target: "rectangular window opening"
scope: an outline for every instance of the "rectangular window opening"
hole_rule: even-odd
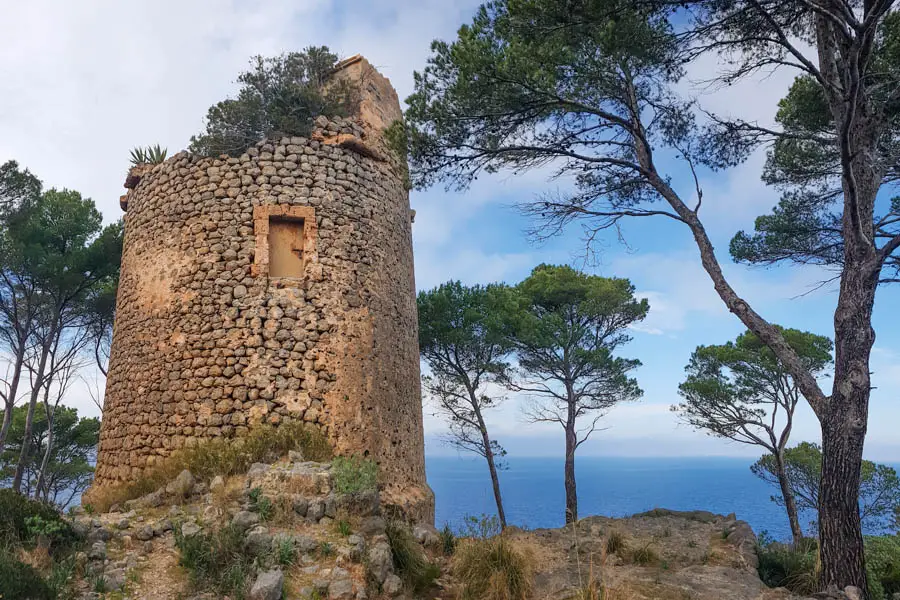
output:
[[[304,249],[304,219],[292,219],[279,216],[271,216],[269,222],[268,242],[269,250],[269,277],[280,277],[299,278],[303,277],[305,264]]]

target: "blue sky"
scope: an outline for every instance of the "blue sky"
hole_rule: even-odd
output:
[[[37,0],[6,6],[0,28],[0,82],[0,162],[14,157],[53,186],[76,188],[94,199],[109,221],[119,216],[118,199],[132,146],[159,143],[177,152],[201,126],[207,107],[231,93],[235,77],[252,54],[271,54],[324,43],[343,56],[362,53],[392,80],[402,99],[411,92],[412,70],[424,67],[432,38],[451,39],[457,27],[469,18],[479,2],[468,0],[398,0],[386,2],[307,0],[297,2],[197,1],[126,3],[110,0],[77,4]],[[587,267],[594,273],[631,278],[640,294],[649,298],[652,311],[623,352],[644,362],[637,376],[646,394],[641,402],[614,409],[605,420],[607,428],[581,449],[584,454],[653,455],[753,455],[755,450],[713,439],[682,426],[669,411],[687,359],[697,344],[723,343],[743,330],[715,295],[687,231],[674,222],[643,220],[624,225],[625,247],[612,236],[601,241],[598,262]],[[523,232],[531,224],[514,210],[515,203],[566,182],[548,182],[544,171],[516,176],[484,176],[465,194],[436,189],[412,193],[417,284],[426,289],[452,278],[471,283],[520,280],[541,261],[583,266],[584,248],[578,228],[539,247],[530,243]],[[704,207],[701,213],[731,282],[765,317],[784,325],[830,335],[836,294],[834,285],[810,292],[827,274],[817,269],[752,269],[732,264],[726,252],[729,238],[777,202],[777,193],[760,183],[761,154],[725,174],[703,174]],[[900,419],[900,330],[891,308],[899,305],[900,290],[881,290],[874,321],[878,337],[872,363],[874,384],[866,454],[878,460],[900,460],[900,437],[895,432]],[[693,66],[681,92],[696,97],[709,110],[770,123],[778,101],[793,77],[788,73],[774,73],[724,90],[710,90],[698,84],[718,68],[714,58]],[[512,398],[491,416],[491,428],[512,454],[552,455],[560,452],[562,438],[556,428],[528,426],[519,415],[520,398]],[[426,415],[429,454],[451,452],[438,441],[443,424]],[[794,439],[818,439],[816,419],[804,408]],[[684,194],[691,195],[682,166],[666,164]],[[84,389],[75,403],[86,412],[95,412]]]

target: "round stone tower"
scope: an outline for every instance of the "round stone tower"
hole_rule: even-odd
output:
[[[263,141],[239,157],[212,159],[181,153],[129,177],[121,204],[126,211],[124,249],[95,483],[100,486],[128,480],[178,448],[205,438],[239,436],[255,425],[302,421],[319,425],[339,453],[371,456],[380,465],[384,501],[419,519],[433,520],[433,498],[425,480],[423,431],[409,199],[403,169],[382,140],[383,129],[401,116],[398,97],[388,81],[360,56],[341,62],[335,74],[358,82],[361,95],[359,114],[347,119],[319,117],[310,136]]]

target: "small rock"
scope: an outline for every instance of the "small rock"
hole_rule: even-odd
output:
[[[289,462],[303,462],[304,458],[302,452],[296,450],[292,450],[288,452]]]
[[[147,541],[151,540],[154,536],[154,531],[152,527],[148,525],[145,525],[136,532],[134,536],[137,540],[142,541]]]
[[[107,529],[103,527],[98,527],[93,530],[88,536],[88,541],[92,542],[99,541],[108,541],[112,536],[111,532]]]
[[[282,596],[284,580],[283,572],[279,569],[261,573],[257,578],[252,587],[250,593],[250,600],[281,600]]]
[[[353,585],[351,579],[336,579],[329,584],[328,591],[328,600],[350,600],[354,597],[353,590]]]
[[[170,494],[183,498],[190,496],[194,489],[196,482],[190,471],[185,469],[170,484],[166,486],[166,491]]]
[[[865,600],[862,592],[858,587],[854,586],[848,586],[843,590],[848,600]]]
[[[383,584],[382,588],[385,593],[391,597],[397,597],[402,591],[403,586],[402,581],[395,573],[388,575]]]
[[[209,491],[215,493],[222,489],[224,489],[225,485],[224,478],[218,475],[213,478],[209,486]]]
[[[172,530],[173,526],[170,520],[166,519],[162,519],[153,525],[153,531],[154,535],[159,536],[163,535],[164,533]]]
[[[232,520],[232,525],[242,532],[247,530],[259,523],[259,515],[249,511],[239,511],[234,516]]]
[[[367,517],[379,514],[380,508],[380,497],[378,491],[371,491],[367,492],[359,492],[348,494],[338,495],[335,499],[337,510],[346,512],[353,515],[361,517]]]
[[[124,530],[129,528],[130,526],[130,522],[127,518],[123,518],[116,523],[116,527],[121,530]]]
[[[385,532],[386,526],[385,520],[381,517],[377,516],[371,516],[373,517],[368,517],[361,520],[359,528],[360,533],[367,537],[371,537],[375,535],[383,534]]]
[[[263,526],[256,526],[247,533],[244,540],[244,546],[250,551],[255,554],[260,554],[270,550],[273,544],[272,537],[268,532],[267,528]]]
[[[232,295],[236,298],[242,298],[246,296],[248,292],[246,287],[242,285],[238,285],[233,288]]]
[[[197,524],[191,521],[186,521],[181,528],[181,532],[182,536],[186,538],[191,537],[200,533],[201,529]]]
[[[312,552],[318,549],[320,544],[312,537],[303,535],[299,535],[294,538],[295,545],[299,552],[304,553]]]
[[[142,548],[142,552],[145,554],[149,554],[153,552],[153,542],[151,541],[147,541],[143,543]]]
[[[136,500],[135,504],[142,507],[151,508],[155,508],[160,506],[163,504],[165,497],[165,488],[160,488],[160,489],[145,495]]]
[[[92,545],[87,555],[89,559],[94,560],[105,560],[107,555],[107,550],[106,545],[104,541],[95,541]]]
[[[308,500],[305,497],[299,496],[294,499],[293,504],[293,509],[296,514],[302,517],[306,517],[307,515],[309,504]]]
[[[125,570],[122,567],[104,572],[105,585],[106,591],[120,591],[125,584],[126,579]]]
[[[413,534],[417,542],[425,546],[432,547],[440,545],[440,538],[436,529],[432,526],[420,524],[413,527]]]
[[[324,516],[318,521],[319,525],[324,526],[326,527],[331,525],[334,521],[332,517]]]
[[[313,522],[317,522],[322,519],[325,514],[325,505],[321,500],[317,500],[310,503],[307,512],[307,519]]]

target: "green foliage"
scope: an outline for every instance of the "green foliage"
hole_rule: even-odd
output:
[[[872,531],[884,531],[893,530],[893,520],[900,503],[900,479],[893,467],[864,460],[862,465],[859,500],[860,504],[860,516],[867,530]],[[822,464],[821,448],[815,443],[803,442],[794,447],[786,449],[784,453],[785,467],[798,508],[817,515]],[[756,476],[772,485],[780,492],[776,469],[775,457],[771,454],[765,454],[750,469]],[[783,506],[784,501],[779,492],[772,496],[773,502]]]
[[[350,494],[360,492],[377,491],[377,483],[378,469],[377,465],[373,460],[359,457],[354,455],[349,457],[335,457],[332,461],[331,470],[333,483],[335,491],[340,494]]]
[[[338,533],[343,536],[349,536],[352,532],[352,528],[349,522],[343,519],[340,519],[335,522],[335,528]]]
[[[318,552],[321,557],[325,558],[333,556],[336,552],[333,546],[330,542],[326,541],[321,541],[319,547]]]
[[[438,533],[441,543],[441,547],[442,551],[445,556],[451,556],[455,551],[457,544],[457,538],[449,524],[445,523],[444,527]]]
[[[182,470],[187,469],[196,477],[206,481],[217,475],[227,476],[246,473],[253,463],[274,460],[292,450],[300,450],[309,460],[326,461],[331,459],[331,448],[328,441],[317,427],[301,423],[283,423],[277,427],[267,426],[256,427],[245,436],[234,439],[221,438],[206,440],[194,446],[184,448],[174,453],[159,465],[152,469],[144,472],[140,479],[122,486],[106,486],[86,499],[93,504],[96,510],[104,512],[111,506],[152,492],[174,479]]]
[[[56,596],[41,576],[33,567],[19,561],[10,553],[0,548],[0,598],[12,600],[54,600]]]
[[[167,149],[163,148],[158,144],[153,146],[137,147],[131,150],[130,159],[132,165],[137,166],[147,164],[159,164],[166,160],[167,153]]]
[[[533,556],[521,546],[517,546],[503,534],[487,538],[477,537],[461,539],[452,560],[453,573],[462,586],[461,597],[467,600],[524,600],[529,597],[532,590],[535,565]]]
[[[400,577],[411,591],[416,594],[420,594],[429,588],[440,573],[439,568],[434,564],[429,562],[422,549],[416,541],[408,524],[398,521],[387,522],[386,533],[391,549],[394,567]]]
[[[0,547],[17,547],[35,542],[39,535],[47,540],[51,552],[56,553],[70,548],[78,541],[78,537],[67,521],[50,505],[24,497],[10,489],[0,489]]]
[[[28,170],[21,170],[17,162],[11,160],[0,165],[0,218],[5,219],[10,213],[19,209],[23,206],[36,202],[40,196],[42,189],[42,182]]]
[[[249,509],[259,515],[260,521],[265,522],[270,521],[274,514],[275,507],[271,499],[263,494],[261,487],[255,487],[249,491]]]
[[[306,135],[311,131],[313,122],[317,116],[345,116],[353,112],[358,102],[358,91],[346,80],[329,81],[338,57],[322,46],[268,58],[256,56],[251,59],[251,69],[237,76],[240,87],[236,97],[224,100],[211,107],[207,114],[205,132],[191,138],[191,151],[207,156],[229,155],[237,156],[262,139],[280,135]]]
[[[230,525],[212,532],[201,532],[189,537],[182,536],[178,527],[175,533],[176,545],[180,552],[179,563],[189,571],[194,585],[199,589],[212,589],[237,599],[243,599],[246,595],[252,574],[254,557],[243,545],[244,537],[240,530]]]
[[[276,538],[275,559],[278,565],[287,566],[294,564],[297,557],[297,550],[293,542],[293,540],[287,537]]]
[[[759,559],[758,572],[762,581],[770,587],[785,587],[794,592],[801,595],[809,595],[818,591],[818,549],[814,539],[808,543],[795,547],[773,542],[758,547],[757,552]]]
[[[52,436],[53,444],[44,477],[44,489],[41,497],[60,507],[68,506],[74,496],[81,493],[91,482],[94,470],[92,462],[99,439],[100,420],[96,418],[78,418],[77,409],[59,406],[54,415]],[[49,435],[46,410],[37,410],[33,417],[30,450],[25,466],[23,485],[23,493],[30,494],[35,491],[39,471]],[[10,481],[20,456],[25,430],[28,405],[15,407],[4,450],[0,455],[0,481]]]
[[[792,415],[801,397],[791,375],[770,349],[752,332],[747,331],[734,340],[723,345],[699,346],[694,352],[686,369],[687,378],[678,388],[685,402],[673,407],[680,417],[694,428],[704,430],[713,435],[749,444],[762,446],[773,452],[788,440],[777,427],[777,422],[768,417],[782,408],[783,414]],[[821,374],[831,363],[832,342],[826,337],[791,329],[778,328],[784,339],[797,353],[805,368],[815,375]]]
[[[483,514],[481,516],[465,515],[458,536],[477,539],[487,539],[499,535],[502,531],[498,517],[494,515],[487,515]]]
[[[865,548],[866,564],[871,595],[873,600],[886,600],[892,598],[895,593],[900,592],[900,537],[895,535],[878,537],[872,536],[865,537]]]

